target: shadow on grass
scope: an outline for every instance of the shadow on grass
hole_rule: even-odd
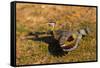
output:
[[[50,46],[48,46],[48,50],[50,54],[56,57],[60,57],[63,56],[69,52],[64,52],[60,46],[59,41],[57,40],[52,36],[44,36],[46,37],[34,38],[27,38],[34,41],[41,41],[46,43]]]

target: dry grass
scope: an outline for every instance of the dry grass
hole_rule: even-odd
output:
[[[86,61],[95,61],[96,59],[96,8],[87,7],[71,6],[60,6],[53,5],[31,4],[25,4],[17,3],[16,10],[17,8],[16,13],[17,17],[16,18],[17,29],[16,34],[17,34],[16,39],[16,45],[17,43],[16,50],[17,53],[16,57],[16,61],[17,65],[34,64],[38,64],[55,63],[71,62]],[[57,22],[57,28],[55,29],[60,29],[60,24],[62,23],[66,24],[65,25],[66,30],[73,31],[78,30],[76,29],[82,28],[88,26],[91,30],[91,34],[86,37],[83,39],[81,41],[78,48],[75,50],[68,53],[61,57],[56,57],[50,54],[49,55],[48,48],[48,44],[45,43],[40,41],[24,40],[20,39],[29,32],[33,31],[47,31],[49,29],[47,23],[48,23],[50,19],[51,19]]]

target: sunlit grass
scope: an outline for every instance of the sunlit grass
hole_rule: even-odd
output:
[[[17,43],[16,50],[17,53],[16,58],[17,65],[34,64],[38,64],[55,63],[71,62],[86,61],[95,61],[96,59],[96,25],[95,8],[92,8],[72,7],[69,6],[67,7],[60,6],[62,7],[53,6],[55,7],[49,6],[41,7],[42,5],[23,5],[18,4],[17,7],[17,14],[16,31],[16,38],[17,36],[16,45]],[[52,19],[57,22],[57,24],[56,29],[60,29],[60,24],[65,24],[65,28],[63,29],[71,31],[75,31],[81,28],[84,28],[88,26],[90,28],[91,32],[88,36],[85,37],[81,40],[77,49],[68,53],[61,57],[56,57],[50,54],[48,50],[48,44],[45,43],[41,41],[25,40],[23,40],[20,38],[27,34],[31,31],[35,32],[36,31],[43,32],[41,31],[46,31],[50,28],[47,25],[47,24],[49,21],[49,19]]]

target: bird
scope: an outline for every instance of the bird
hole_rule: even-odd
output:
[[[64,30],[60,29],[59,30],[55,30],[56,27],[55,27],[57,23],[53,21],[49,22],[48,24],[50,28],[47,32],[31,32],[25,37],[29,39],[30,38],[33,40],[40,41],[38,40],[42,40],[42,41],[47,43],[51,46],[53,46],[49,48],[58,49],[57,47],[59,47],[59,49],[65,51],[63,52],[67,52],[75,50],[78,46],[80,42],[81,39],[86,36],[90,33],[90,31],[89,27],[79,29],[79,30],[73,32],[73,31]],[[50,36],[43,37],[39,37],[39,35],[44,35],[42,34],[46,34]],[[32,39],[31,37],[32,35]],[[55,52],[57,52],[56,50]],[[59,45],[56,45],[57,44]],[[52,52],[52,49],[51,50]]]
[[[52,30],[52,35],[54,35],[54,38],[58,40],[59,40],[60,45],[64,52],[65,51],[71,51],[75,50],[78,46],[81,39],[90,33],[90,31],[89,27],[83,28],[80,29],[75,32],[73,32],[65,30],[59,29],[61,30],[55,30],[55,28],[56,22],[51,22],[48,24],[52,27],[51,32]],[[64,26],[63,24],[63,26],[61,25],[63,28]]]

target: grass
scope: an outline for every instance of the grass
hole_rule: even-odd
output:
[[[16,32],[16,61],[17,65],[34,64],[38,64],[55,63],[71,62],[88,61],[95,61],[96,59],[96,10],[95,8],[85,7],[64,6],[60,6],[44,5],[40,4],[42,5],[25,4],[17,3],[16,10],[16,18],[17,20],[16,25],[17,23]],[[81,40],[77,49],[68,53],[61,57],[56,57],[50,54],[48,50],[48,44],[45,43],[41,41],[23,40],[20,38],[32,31],[34,32],[37,31],[43,32],[41,31],[47,31],[49,28],[47,24],[50,20],[56,21],[57,23],[56,30],[59,29],[61,29],[60,24],[65,24],[64,29],[67,30],[71,31],[75,31],[81,28],[87,27],[88,26],[90,28],[91,32],[87,37],[85,37]]]

